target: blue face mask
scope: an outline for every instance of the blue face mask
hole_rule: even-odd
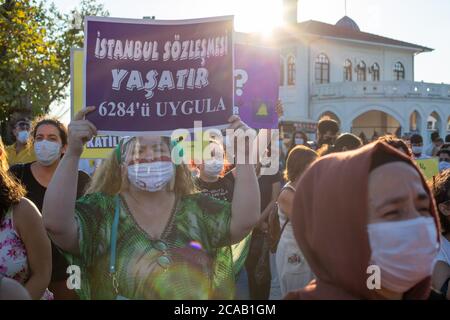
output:
[[[413,154],[421,154],[423,150],[423,146],[412,146],[412,149],[411,147]]]
[[[25,130],[21,130],[23,131],[19,131],[17,136],[17,140],[23,144],[24,144],[28,141],[29,137],[29,132]]]
[[[440,161],[439,164],[439,172],[441,172],[445,170],[450,169],[450,163],[446,161]]]

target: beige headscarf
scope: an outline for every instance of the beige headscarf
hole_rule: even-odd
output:
[[[376,153],[378,160],[384,156],[406,162],[415,168],[420,174],[423,185],[431,200],[430,211],[435,220],[437,230],[439,226],[433,197],[419,169],[412,160],[402,153],[382,142],[375,142],[357,150],[329,155],[318,160],[307,170],[298,183],[293,208],[292,223],[296,239],[312,270],[316,276],[316,280],[303,290],[289,293],[285,299],[369,299],[373,297],[366,285],[368,274],[366,273],[371,254],[367,230],[368,218],[368,182],[371,166]],[[429,276],[403,295],[405,299],[425,299],[429,296],[431,285],[431,280]]]

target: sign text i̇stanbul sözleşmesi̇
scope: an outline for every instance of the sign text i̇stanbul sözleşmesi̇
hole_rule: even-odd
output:
[[[233,111],[233,17],[208,18],[192,20],[172,21],[138,20],[92,17],[87,17],[85,25],[86,30],[85,47],[85,106],[97,106],[96,110],[86,116],[93,123],[101,134],[130,135],[154,134],[169,135],[174,130],[180,128],[192,128],[194,121],[202,121],[204,128],[224,128]]]

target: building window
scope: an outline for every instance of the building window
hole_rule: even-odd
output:
[[[329,83],[329,77],[330,69],[329,60],[327,56],[325,54],[321,53],[316,59],[315,64],[315,80],[317,84]]]
[[[397,62],[394,66],[394,79],[397,80],[404,80],[405,78],[405,70],[403,65],[401,62]]]
[[[293,56],[289,56],[287,64],[288,72],[287,70],[288,74],[287,84],[291,86],[295,85],[295,70],[296,68],[295,63],[295,59]]]
[[[280,60],[280,75],[279,84],[280,86],[284,86],[285,70],[284,60],[282,57]]]
[[[344,81],[352,81],[352,65],[351,61],[347,59],[344,64]]]
[[[379,63],[374,63],[371,67],[370,71],[372,76],[372,81],[380,81],[380,68],[378,64]]]
[[[356,68],[357,76],[357,81],[366,81],[366,65],[364,61],[360,61],[357,66]]]

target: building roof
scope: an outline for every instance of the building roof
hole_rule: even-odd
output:
[[[432,51],[433,49],[418,45],[381,36],[360,31],[359,26],[350,18],[345,16],[335,25],[329,24],[317,21],[311,20],[299,23],[294,27],[300,32],[310,34],[327,37],[352,40],[357,41],[377,43],[382,44],[403,47],[414,49],[420,52]]]
[[[335,25],[336,26],[343,28],[345,28],[356,31],[360,31],[360,29],[356,22],[354,20],[347,16],[345,16],[339,20]]]
[[[278,28],[274,31],[273,37],[267,39],[260,33],[241,34],[247,41],[251,42],[255,41],[259,43],[264,43],[270,46],[282,42],[294,42],[303,41],[306,36],[317,36],[327,38],[382,45],[397,47],[413,50],[417,53],[420,52],[429,52],[435,50],[430,48],[411,43],[406,42],[361,31],[355,21],[347,16],[345,16],[334,25],[313,20],[304,21],[300,23],[290,24],[286,26]]]

